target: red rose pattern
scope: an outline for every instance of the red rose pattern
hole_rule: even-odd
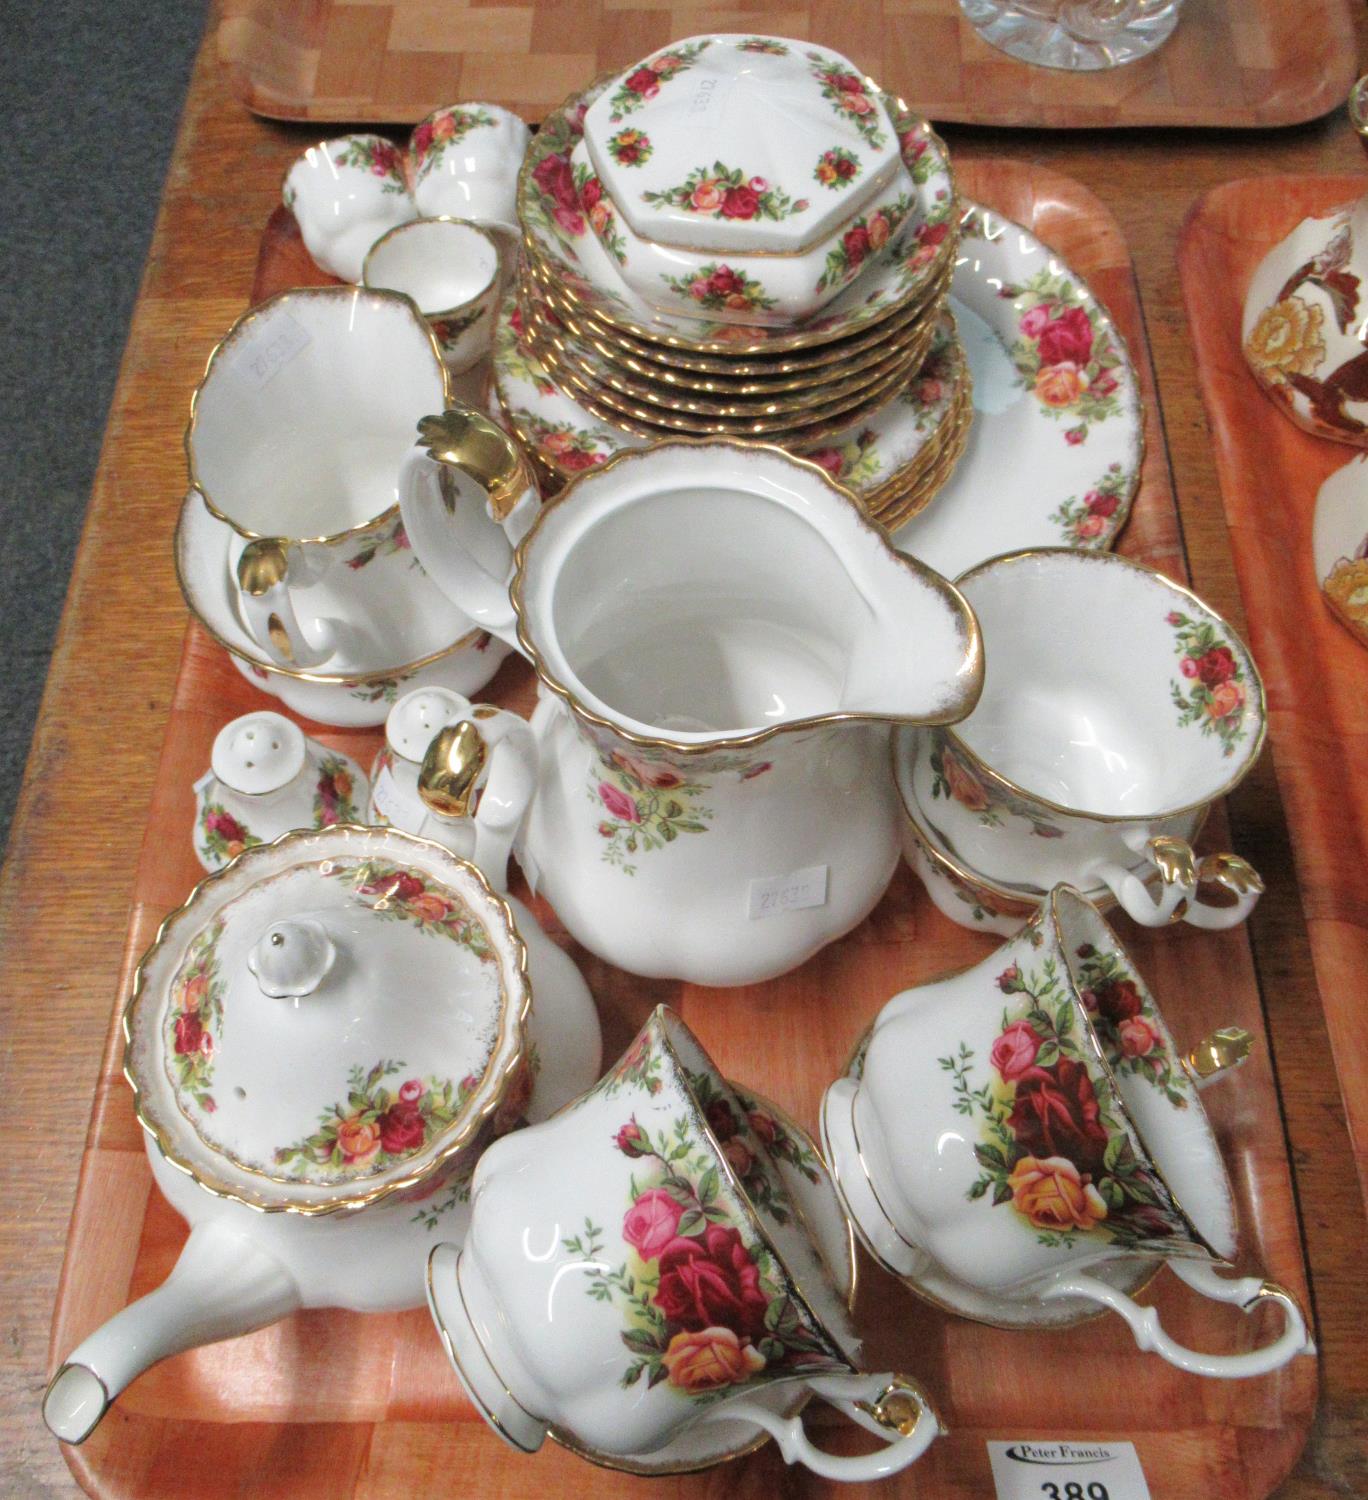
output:
[[[1090,1078],[1084,1064],[1063,1056],[1051,1069],[1030,1068],[1018,1082],[1008,1125],[1019,1145],[1035,1157],[1063,1156],[1084,1171],[1098,1175],[1109,1139]]]
[[[740,1336],[756,1339],[763,1333],[768,1299],[760,1283],[759,1272],[737,1230],[710,1223],[701,1238],[677,1237],[659,1254],[660,1280],[652,1299],[668,1319],[691,1331],[717,1326],[728,1327]]]
[[[1093,332],[1088,313],[1082,307],[1071,307],[1049,320],[1038,336],[1037,349],[1042,366],[1072,363],[1081,367],[1087,364],[1092,354]]]

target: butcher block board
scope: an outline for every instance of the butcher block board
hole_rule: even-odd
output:
[[[1154,126],[1270,127],[1299,123],[1325,114],[1345,101],[1356,74],[1351,0],[1188,0],[1171,40],[1150,57],[1120,68],[1081,74],[1025,65],[984,42],[962,16],[957,0],[813,0],[749,0],[745,6],[695,6],[646,0],[529,0],[522,4],[473,0],[223,0],[219,54],[232,71],[234,91],[255,113],[279,119],[358,123],[414,123],[437,106],[462,100],[489,101],[514,109],[533,123],[598,72],[627,66],[672,41],[708,31],[781,34],[835,48],[934,121],[1000,126],[1075,128]]]

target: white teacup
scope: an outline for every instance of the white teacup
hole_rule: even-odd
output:
[[[366,255],[362,272],[362,283],[370,289],[395,291],[411,297],[427,320],[452,374],[464,373],[488,353],[492,343],[493,316],[500,285],[499,247],[492,234],[477,224],[451,217],[425,218],[397,226],[378,239]]]
[[[1191,592],[1141,564],[1112,555],[1039,548],[990,559],[961,576],[957,584],[977,616],[983,637],[986,669],[983,694],[971,715],[952,727],[903,730],[894,757],[905,804],[971,876],[1039,900],[1059,881],[1099,894],[1110,893],[1134,920],[1152,927],[1179,918],[1202,928],[1228,928],[1246,919],[1264,886],[1247,862],[1229,853],[1198,859],[1189,847],[1212,801],[1234,788],[1256,760],[1265,730],[1263,687],[1249,652],[1231,627]],[[1232,894],[1231,904],[1215,905],[1197,897],[1198,882],[1215,882]]]
[[[1184,1061],[1130,959],[1096,909],[1068,886],[1059,886],[1023,931],[980,964],[952,977],[902,992],[885,1005],[848,1076],[831,1085],[822,1104],[823,1137],[840,1192],[862,1238],[880,1263],[935,1300],[984,1321],[1024,1324],[1062,1321],[1061,1315],[1108,1307],[1127,1322],[1140,1346],[1195,1374],[1232,1378],[1263,1374],[1312,1349],[1301,1310],[1288,1291],[1256,1277],[1228,1279],[1216,1272],[1237,1254],[1234,1200],[1217,1143],[1198,1098],[1196,1078],[1244,1058],[1248,1034],[1219,1031]],[[1127,1293],[1148,1266],[1163,1262],[1203,1296],[1249,1309],[1269,1299],[1283,1306],[1285,1328],[1271,1344],[1250,1352],[1211,1356],[1183,1347],[1162,1330],[1156,1310],[1137,1305]]]
[[[311,671],[361,661],[378,666],[413,660],[449,646],[474,628],[469,618],[433,585],[414,558],[397,508],[397,480],[421,417],[450,399],[450,377],[431,331],[410,299],[392,292],[342,287],[287,291],[257,306],[241,317],[213,352],[193,398],[185,440],[191,480],[209,512],[234,532],[227,561],[243,626],[262,654],[279,666]]]
[[[512,1445],[533,1452],[550,1432],[590,1458],[608,1464],[666,1454],[701,1423],[774,1436],[784,1457],[831,1479],[867,1480],[898,1471],[918,1458],[940,1429],[917,1386],[903,1377],[859,1372],[858,1343],[827,1265],[744,1108],[679,1018],[661,1006],[614,1069],[560,1115],[485,1153],[474,1178],[470,1224],[462,1251],[438,1245],[429,1267],[429,1304],[464,1386],[490,1425]],[[809,1393],[833,1404],[888,1445],[868,1455],[833,1457],[810,1444],[799,1416],[780,1415],[773,1403]]]
[[[413,199],[420,214],[433,217],[447,215],[480,223],[499,234],[511,269],[520,238],[516,207],[516,183],[531,134],[523,119],[498,105],[474,102],[443,106],[425,118],[411,133],[408,156]]]

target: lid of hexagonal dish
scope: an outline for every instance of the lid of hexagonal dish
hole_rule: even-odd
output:
[[[169,1158],[212,1191],[262,1208],[314,1213],[361,1205],[422,1179],[474,1141],[522,1064],[529,995],[523,945],[506,906],[474,867],[437,846],[392,830],[337,827],[294,834],[248,851],[228,869],[204,882],[166,923],[140,966],[126,1017],[126,1071],[135,1089],[139,1116]]]
[[[811,44],[773,37],[722,35],[696,37],[669,46],[622,74],[591,105],[584,119],[584,137],[592,162],[609,194],[636,234],[665,245],[733,253],[799,253],[840,227],[884,184],[899,162],[898,138],[870,82],[843,56]]]

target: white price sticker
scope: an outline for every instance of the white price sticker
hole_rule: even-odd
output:
[[[824,865],[805,868],[785,875],[752,880],[749,885],[748,912],[751,921],[774,916],[784,912],[825,905],[827,897],[828,867]]]
[[[1150,1493],[1134,1445],[1128,1442],[1073,1442],[1042,1440],[987,1443],[997,1500],[1150,1500]]]
[[[383,769],[374,779],[371,790],[372,801],[376,810],[392,822],[398,821],[402,816],[404,805],[389,769]]]
[[[256,334],[237,350],[232,369],[239,378],[258,388],[263,387],[312,342],[311,337],[303,326],[286,313],[279,312],[269,321],[269,330]]]

